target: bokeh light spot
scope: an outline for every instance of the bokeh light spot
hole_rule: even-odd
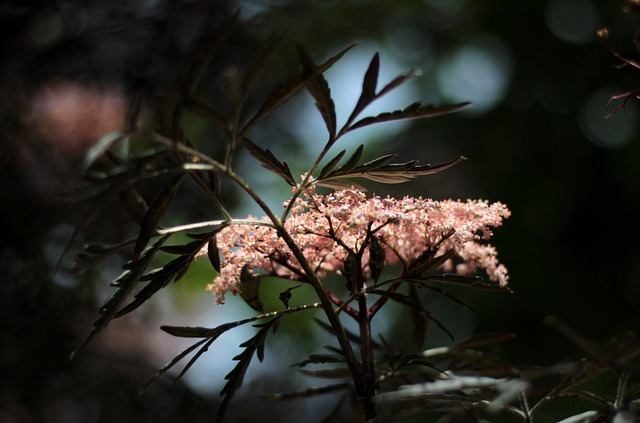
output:
[[[447,100],[458,102],[471,101],[474,107],[470,109],[465,113],[481,114],[491,110],[505,95],[511,80],[512,72],[512,60],[507,48],[501,40],[495,37],[487,35],[480,35],[470,42],[461,46],[448,58],[443,61],[437,72],[437,78],[440,89]]]

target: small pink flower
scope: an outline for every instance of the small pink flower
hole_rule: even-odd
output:
[[[506,268],[498,262],[495,247],[479,243],[492,237],[492,228],[500,226],[511,213],[504,204],[477,200],[459,201],[436,201],[429,199],[407,197],[400,199],[375,197],[367,199],[365,193],[353,188],[321,195],[310,189],[295,201],[285,225],[306,259],[319,277],[341,270],[348,253],[345,247],[362,253],[363,272],[369,276],[369,255],[368,248],[361,251],[372,231],[385,249],[385,264],[401,263],[408,265],[429,251],[438,255],[453,249],[461,263],[457,264],[456,271],[464,275],[483,269],[491,280],[505,286],[509,282]],[[305,278],[302,268],[273,228],[266,226],[230,225],[216,235],[221,258],[221,271],[207,290],[215,294],[218,303],[223,303],[226,291],[237,295],[241,269],[246,265],[251,269],[282,278],[298,279]],[[441,270],[452,271],[453,263],[446,263]]]

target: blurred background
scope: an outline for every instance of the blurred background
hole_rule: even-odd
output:
[[[238,26],[207,72],[195,97],[224,109],[224,80],[239,72],[275,32],[288,30],[267,72],[260,78],[248,107],[251,111],[275,84],[297,72],[295,44],[302,44],[319,63],[353,42],[358,45],[327,73],[340,123],[346,120],[360,93],[362,77],[375,51],[381,54],[380,85],[412,67],[422,74],[366,110],[372,114],[401,108],[415,101],[443,104],[471,101],[475,106],[456,115],[379,126],[347,136],[338,149],[365,145],[365,159],[397,152],[399,161],[415,160],[435,164],[463,155],[469,159],[451,170],[399,186],[367,184],[372,194],[442,198],[479,198],[507,203],[514,214],[492,239],[510,273],[513,295],[456,291],[476,311],[472,313],[439,297],[427,303],[459,339],[482,332],[514,332],[518,337],[504,346],[504,354],[512,364],[550,364],[579,355],[577,347],[543,323],[545,316],[556,315],[579,332],[600,342],[638,327],[640,306],[640,258],[638,212],[640,177],[639,111],[632,99],[622,111],[604,119],[620,102],[607,106],[612,96],[640,88],[639,69],[623,67],[595,37],[598,27],[610,27],[610,45],[626,57],[637,58],[634,34],[639,27],[638,14],[622,12],[637,2],[576,0],[481,1],[477,0],[293,0],[217,1],[139,0],[125,2],[7,1],[0,5],[1,56],[0,103],[2,118],[0,150],[0,409],[1,422],[187,422],[212,420],[236,347],[251,335],[251,330],[230,332],[203,357],[183,382],[171,387],[172,377],[163,377],[140,395],[140,389],[159,367],[189,345],[158,330],[160,324],[212,326],[252,314],[239,300],[218,307],[204,289],[214,276],[208,264],[198,261],[183,280],[168,288],[140,310],[117,321],[72,362],[67,359],[86,335],[125,258],[114,258],[80,275],[66,270],[84,241],[116,242],[136,233],[119,208],[103,203],[93,223],[79,231],[73,248],[59,260],[80,221],[93,213],[95,204],[71,202],[63,195],[79,183],[81,159],[101,136],[124,127],[130,99],[142,98],[146,126],[154,126],[159,94],[172,94],[193,55],[212,32],[242,7]],[[332,397],[273,405],[259,395],[323,383],[300,378],[288,367],[329,341],[309,320],[290,320],[268,344],[266,363],[252,367],[229,412],[229,421],[255,421],[256,416],[293,421],[316,421],[331,407]],[[252,134],[252,141],[270,149],[299,175],[325,142],[324,126],[306,92],[282,108]],[[220,218],[195,186],[181,190],[166,225]],[[249,156],[240,156],[237,168],[275,208],[290,195],[289,187],[264,172]],[[213,155],[225,150],[222,134],[203,120],[187,114],[184,121],[187,137]],[[260,213],[250,202],[226,187],[223,193],[235,216]],[[379,332],[392,331],[402,344],[401,309],[393,309],[380,323]],[[449,342],[436,328],[428,336],[427,347]],[[294,306],[312,299],[302,288],[292,299]],[[288,284],[273,280],[275,296]]]

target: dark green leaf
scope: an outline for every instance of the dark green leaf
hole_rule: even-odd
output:
[[[307,83],[306,87],[314,99],[316,107],[320,113],[325,123],[331,139],[335,138],[336,128],[336,121],[335,106],[331,96],[329,85],[323,75],[316,71],[316,65],[306,51],[299,45],[298,50],[303,69],[303,79],[312,74]]]
[[[451,113],[456,112],[468,107],[471,103],[462,103],[454,105],[437,107],[433,105],[422,105],[419,101],[410,105],[406,108],[402,110],[398,110],[391,112],[386,112],[373,117],[369,117],[359,120],[349,127],[349,131],[374,124],[393,121],[423,118],[428,118]]]
[[[242,299],[252,308],[260,313],[264,313],[264,306],[261,300],[260,293],[260,285],[261,279],[260,275],[256,275],[252,274],[247,264],[241,270],[240,278],[239,293]]]
[[[223,402],[218,410],[216,421],[221,422],[223,419],[229,402],[242,384],[246,373],[254,354],[261,355],[260,350],[264,350],[264,344],[266,340],[269,330],[279,322],[280,316],[260,325],[255,326],[261,328],[256,335],[239,346],[245,349],[233,359],[239,361],[234,369],[224,377],[228,381],[222,389],[220,394],[224,396]]]
[[[134,262],[138,260],[140,254],[156,231],[160,218],[164,215],[172,201],[185,175],[186,174],[182,173],[173,179],[165,189],[156,197],[148,211],[145,215],[141,225],[139,233],[133,253],[132,260]]]
[[[279,175],[291,186],[296,186],[296,183],[286,162],[282,162],[268,149],[263,149],[255,144],[245,137],[242,141],[244,146],[248,149],[249,153],[259,161],[263,167]]]
[[[131,268],[126,270],[114,281],[115,289],[110,296],[100,308],[100,315],[94,323],[90,332],[83,342],[72,355],[72,357],[83,348],[96,336],[104,330],[113,318],[117,317],[117,311],[136,285],[156,253],[168,237],[168,235],[160,238],[153,244],[145,249],[140,256],[139,260]]]

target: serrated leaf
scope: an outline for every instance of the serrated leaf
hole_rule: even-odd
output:
[[[197,240],[186,244],[172,245],[166,245],[161,247],[161,251],[171,254],[182,255],[195,255],[202,247],[202,242]]]
[[[181,256],[159,268],[157,268],[139,278],[142,281],[150,281],[135,296],[132,301],[117,312],[115,316],[120,317],[136,309],[153,296],[156,292],[165,287],[170,283],[179,279],[188,269],[190,263],[193,259],[188,256]]]
[[[462,110],[470,105],[470,103],[463,103],[446,106],[423,105],[419,102],[415,102],[404,109],[391,112],[386,112],[375,116],[364,118],[356,122],[349,127],[349,131],[379,123],[402,120],[424,118],[428,118],[453,113]]]
[[[201,345],[204,344],[207,349],[211,344],[214,340],[206,339],[202,339],[186,349],[175,357],[168,363],[161,368],[144,386],[143,389],[145,389],[151,384],[174,366],[189,354]],[[181,375],[185,373],[184,369]]]
[[[126,314],[136,309],[149,299],[157,292],[165,287],[171,282],[175,282],[181,279],[189,269],[191,264],[197,255],[208,242],[222,229],[228,225],[224,223],[216,226],[211,232],[203,234],[190,234],[197,239],[183,246],[169,246],[167,250],[176,254],[180,254],[180,256],[164,265],[145,274],[139,278],[142,281],[148,281],[147,285],[136,294],[134,300],[118,311],[116,317]]]
[[[260,293],[260,283],[261,279],[260,275],[255,275],[251,273],[247,264],[241,269],[239,291],[240,296],[245,302],[249,306],[260,313],[264,313],[264,306],[261,300]]]
[[[351,124],[351,123],[363,109],[367,107],[372,101],[376,99],[376,93],[377,85],[380,63],[379,54],[375,53],[364,76],[362,86],[361,94],[352,112],[347,121],[346,127]]]
[[[262,356],[264,348],[264,344],[270,329],[278,324],[280,317],[277,317],[267,322],[256,326],[260,328],[256,335],[239,346],[245,349],[233,359],[239,362],[224,378],[228,381],[223,388],[220,393],[224,398],[217,414],[216,421],[221,422],[225,414],[229,402],[242,384],[247,370],[255,353]]]
[[[356,189],[363,192],[367,192],[367,189],[363,186],[348,180],[334,179],[329,180],[317,181],[314,182],[316,185],[337,190]]]
[[[377,98],[379,98],[391,91],[402,84],[408,80],[420,75],[419,74],[421,73],[415,70],[411,70],[403,74],[399,75],[382,88],[378,94],[377,93]]]
[[[342,159],[346,152],[346,150],[343,150],[339,153],[324,166],[321,171],[317,179],[321,179],[323,178],[332,171],[339,162]]]
[[[314,67],[313,72],[306,72],[289,82],[278,86],[263,104],[256,114],[248,121],[239,133],[240,138],[245,135],[260,121],[269,114],[286,102],[296,94],[313,78],[318,75],[323,73],[344,56],[354,45],[350,45],[339,52],[335,55],[319,65]]]
[[[78,254],[68,270],[71,273],[75,273],[94,266],[100,262],[129,247],[135,243],[136,239],[130,239],[120,243],[107,245],[94,243],[86,245],[84,248],[84,252]]]
[[[348,163],[341,167],[329,173],[322,178],[315,179],[314,183],[320,186],[341,186],[346,187],[350,186],[350,182],[339,182],[340,179],[362,178],[382,183],[391,184],[402,183],[407,182],[419,176],[424,176],[436,173],[447,169],[466,159],[462,156],[450,161],[436,165],[419,165],[417,161],[413,161],[402,163],[388,164],[394,157],[394,155],[385,155],[357,167],[351,160],[359,152],[357,151],[350,159]],[[360,156],[358,155],[356,163]]]
[[[291,186],[296,186],[295,180],[291,174],[289,167],[285,162],[281,162],[269,149],[263,149],[245,137],[242,142],[252,156],[258,160],[262,166],[280,176]]]
[[[182,173],[173,179],[158,195],[154,200],[148,211],[144,216],[132,256],[132,261],[135,262],[139,258],[140,254],[156,231],[160,218],[163,217],[172,201],[185,175],[186,174]]]
[[[316,65],[306,51],[300,46],[298,46],[298,52],[303,69],[303,79],[308,75],[312,75],[306,85],[307,89],[315,100],[315,104],[322,117],[331,138],[335,138],[336,128],[336,119],[335,106],[331,96],[329,85],[321,73],[316,72]]]
[[[142,253],[139,259],[132,268],[125,270],[115,281],[117,286],[109,297],[100,308],[100,315],[94,323],[90,332],[82,343],[72,354],[72,358],[92,340],[96,336],[104,330],[113,318],[117,317],[117,311],[136,285],[156,253],[168,237],[168,235],[160,238],[152,245],[146,248]]]
[[[354,169],[361,157],[365,146],[361,144],[345,163],[345,164],[330,174],[343,174],[351,172]]]

